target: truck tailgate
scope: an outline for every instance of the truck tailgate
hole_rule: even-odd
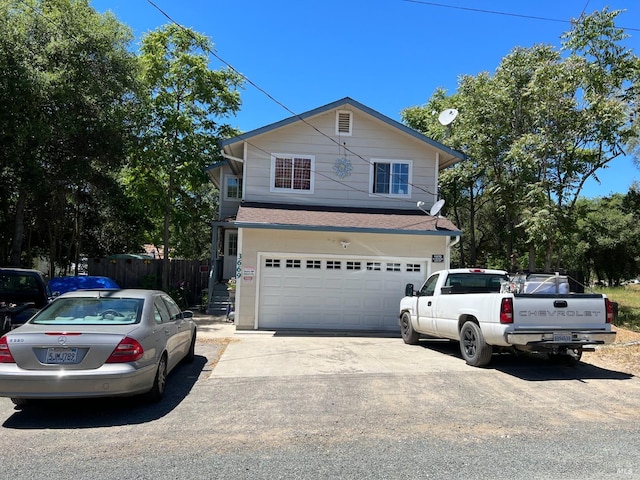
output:
[[[546,295],[526,294],[514,295],[514,326],[517,330],[521,328],[540,329],[593,329],[604,328],[606,324],[606,313],[605,299],[602,295],[590,294]]]

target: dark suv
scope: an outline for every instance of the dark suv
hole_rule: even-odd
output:
[[[44,274],[37,270],[13,268],[0,268],[0,335],[22,324],[48,303],[53,298]]]

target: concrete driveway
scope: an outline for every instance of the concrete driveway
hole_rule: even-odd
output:
[[[294,376],[348,374],[403,374],[450,371],[474,371],[460,357],[457,343],[444,340],[431,340],[420,346],[414,347],[404,344],[399,334],[363,334],[311,332],[252,331],[238,330],[223,317],[197,315],[198,338],[205,342],[224,338],[227,344],[212,373],[212,377],[249,377]]]
[[[213,377],[250,377],[355,374],[404,374],[449,371],[466,371],[473,370],[461,358],[453,356],[457,351],[457,344],[446,341],[429,341],[430,348],[412,347],[407,345],[398,337],[382,337],[316,333],[298,334],[275,332],[254,332],[248,333],[236,332],[213,372]]]

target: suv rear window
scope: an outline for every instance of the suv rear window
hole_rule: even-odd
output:
[[[33,293],[37,294],[40,292],[36,278],[30,275],[13,273],[0,273],[0,291],[4,294],[18,294]]]

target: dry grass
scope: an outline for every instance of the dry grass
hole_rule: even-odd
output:
[[[640,377],[640,332],[633,331],[618,327],[612,327],[616,332],[616,339],[614,344],[597,349],[595,352],[586,352],[583,354],[582,361],[588,363],[604,368],[634,375]]]
[[[616,287],[600,288],[596,289],[597,292],[606,294],[611,301],[618,304],[618,317],[615,325],[633,331],[640,332],[640,285],[628,285],[621,287]]]

